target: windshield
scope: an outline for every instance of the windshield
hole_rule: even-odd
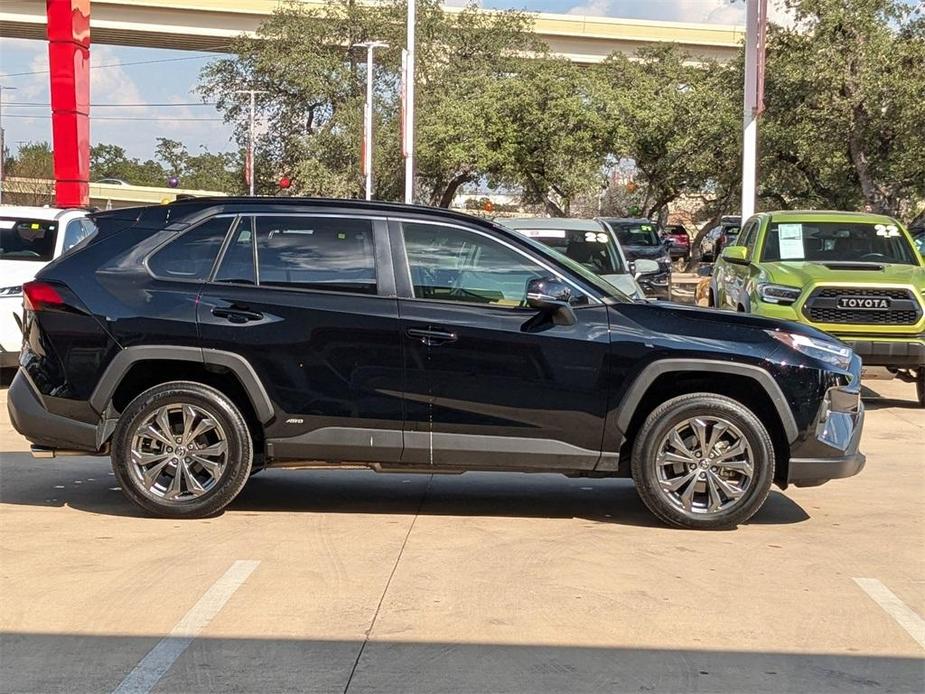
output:
[[[596,290],[601,296],[605,296],[624,303],[632,303],[634,300],[605,280],[564,254],[520,232],[516,230],[533,249],[542,255],[552,258],[556,263],[564,266]]]
[[[0,217],[0,259],[15,259],[31,261],[48,261],[53,258],[58,227],[57,221]]]
[[[882,263],[917,264],[914,252],[907,239],[895,224],[886,224],[829,222],[787,223],[772,223],[764,240],[763,261],[798,260],[828,262],[840,261]]]
[[[654,224],[645,222],[635,223],[620,222],[611,224],[621,244],[625,246],[641,246],[656,247],[661,245],[662,243],[658,235]]]
[[[597,275],[618,274],[626,272],[609,233],[602,230],[598,232],[590,231],[547,229],[516,229],[519,233],[534,239],[566,256]]]

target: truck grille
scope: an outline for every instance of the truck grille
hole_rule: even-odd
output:
[[[832,287],[821,287],[814,290],[803,306],[803,313],[811,321],[817,323],[875,325],[912,325],[918,322],[922,314],[922,308],[912,291],[904,288]],[[878,307],[879,302],[865,302],[864,299],[885,300],[886,307]],[[865,304],[872,307],[862,308]]]

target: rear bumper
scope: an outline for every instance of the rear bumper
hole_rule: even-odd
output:
[[[839,339],[854,350],[862,359],[865,366],[877,366],[907,368],[925,367],[925,336],[917,338],[889,338],[867,339],[860,337],[844,337],[836,335]]]
[[[7,396],[7,405],[11,422],[14,429],[33,443],[45,448],[84,451],[91,455],[98,451],[98,426],[69,418],[47,411],[38,392],[24,371],[19,369],[12,381]]]

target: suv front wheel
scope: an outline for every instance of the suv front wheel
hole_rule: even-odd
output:
[[[158,385],[142,393],[131,402],[122,414],[113,437],[112,462],[114,472],[125,494],[134,502],[152,514],[173,518],[199,518],[214,515],[227,506],[242,489],[250,474],[253,455],[251,438],[245,420],[235,405],[220,391],[199,383],[178,381]]]
[[[659,518],[669,524],[684,528],[705,529],[731,528],[749,519],[764,503],[774,476],[775,458],[771,438],[759,419],[744,405],[728,397],[707,393],[692,393],[670,399],[650,413],[636,437],[632,457],[632,475],[643,503]]]

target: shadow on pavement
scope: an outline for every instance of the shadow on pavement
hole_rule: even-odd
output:
[[[884,397],[868,385],[862,385],[861,395],[865,408],[872,411],[876,410],[892,408],[902,409],[921,410],[915,398],[916,393],[914,384],[907,384],[909,389],[909,399],[901,399]]]
[[[919,692],[925,688],[925,670],[921,659],[881,656],[762,652],[594,647],[559,645],[384,641],[235,638],[201,638],[193,641],[154,688],[159,692],[368,692],[486,692],[519,694],[523,692],[755,692]],[[150,637],[9,633],[1,635],[0,691],[71,692],[112,691],[159,639]]]
[[[460,475],[434,475],[431,481],[429,475],[335,470],[267,470],[252,478],[228,510],[232,512],[296,512],[388,514],[505,517],[578,518],[630,526],[661,527],[640,501],[630,480],[573,478],[552,474],[498,473],[473,472]],[[140,517],[144,514],[122,495],[110,470],[108,458],[64,458],[38,462],[25,453],[3,453],[0,469],[0,503],[39,506],[68,506],[82,511],[117,516]],[[810,517],[796,502],[773,490],[763,508],[750,520],[750,524],[790,524],[805,521]]]

